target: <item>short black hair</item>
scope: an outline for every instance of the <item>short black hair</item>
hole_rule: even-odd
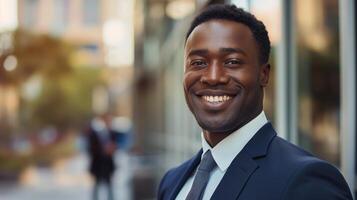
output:
[[[260,54],[259,59],[261,63],[267,63],[269,59],[270,52],[271,46],[269,36],[264,24],[259,20],[252,14],[243,10],[244,9],[238,8],[234,5],[222,4],[213,4],[204,9],[200,14],[196,16],[192,22],[190,27],[186,35],[186,41],[194,29],[199,25],[203,23],[208,21],[217,19],[228,20],[236,22],[241,23],[249,27],[252,32],[255,39],[259,47],[259,52]]]

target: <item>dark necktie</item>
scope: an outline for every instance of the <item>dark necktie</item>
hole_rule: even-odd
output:
[[[191,189],[186,198],[186,200],[201,200],[203,196],[204,192],[210,176],[211,171],[215,168],[216,164],[214,160],[210,151],[209,149],[204,155],[198,167]]]

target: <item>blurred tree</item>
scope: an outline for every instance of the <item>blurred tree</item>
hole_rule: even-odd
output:
[[[92,116],[92,106],[91,102],[92,96],[92,91],[95,85],[100,81],[99,79],[100,69],[81,67],[75,69],[71,74],[56,81],[52,81],[51,79],[45,79],[43,83],[43,89],[41,94],[32,102],[30,106],[32,109],[30,114],[32,123],[27,124],[27,127],[38,129],[46,125],[54,125],[58,130],[63,131],[69,128],[79,128],[83,126],[85,122],[89,120]]]
[[[43,34],[34,34],[21,30],[17,30],[12,33],[12,43],[9,48],[4,50],[0,57],[0,80],[0,84],[5,85],[20,85],[35,74],[40,74],[47,77],[56,78],[68,73],[73,69],[70,63],[70,56],[72,52],[72,47],[60,39]],[[16,66],[10,70],[6,70],[4,61],[10,56],[14,56],[17,61]]]
[[[10,47],[4,50],[0,51],[0,86],[8,86],[15,87],[20,98],[19,123],[15,129],[19,132],[26,133],[33,132],[35,133],[47,126],[55,126],[58,130],[63,131],[68,128],[80,127],[91,115],[91,107],[92,89],[99,80],[100,68],[74,66],[72,61],[75,49],[68,43],[58,38],[43,34],[35,34],[21,30],[17,30],[11,34],[12,38]],[[31,86],[29,91],[31,98],[27,98],[24,91],[34,77],[38,80],[40,87],[39,91],[35,92]],[[5,67],[6,59],[10,56],[15,57],[17,65],[10,70]],[[2,129],[0,124],[0,130]]]
[[[10,141],[21,135],[27,135],[40,133],[46,127],[53,127],[62,134],[69,129],[81,129],[86,121],[92,117],[92,91],[96,84],[101,82],[101,72],[103,68],[97,67],[75,66],[75,49],[72,45],[58,38],[42,34],[34,34],[22,30],[18,30],[12,33],[0,33],[0,97],[2,91],[11,90],[16,91],[19,104],[19,108],[15,111],[18,118],[15,125],[11,124],[7,121],[2,119],[2,107],[6,107],[0,99],[0,163],[7,163],[7,165],[0,165],[0,171],[16,171],[20,170],[30,162],[50,162],[57,157],[66,155],[62,151],[74,151],[68,146],[72,146],[73,138],[67,141],[63,141],[58,145],[52,145],[46,146],[46,151],[41,150],[41,147],[34,146],[34,151],[25,158],[15,152],[8,151]],[[4,34],[11,35],[11,44],[5,48],[1,43],[1,38]],[[8,152],[12,153],[10,157]]]

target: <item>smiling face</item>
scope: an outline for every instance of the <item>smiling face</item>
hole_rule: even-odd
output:
[[[221,135],[228,135],[242,126],[258,115],[262,111],[263,97],[263,88],[268,83],[269,75],[269,64],[261,64],[259,61],[259,51],[257,43],[250,29],[246,25],[232,21],[226,20],[211,20],[197,26],[190,35],[187,40],[185,48],[184,79],[183,81],[185,96],[188,106],[205,133],[218,133]]]

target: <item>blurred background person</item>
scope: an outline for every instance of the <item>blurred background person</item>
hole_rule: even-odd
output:
[[[107,200],[114,200],[113,192],[112,179],[116,166],[114,159],[114,154],[117,147],[117,133],[111,128],[112,120],[111,115],[107,114],[100,117],[94,118],[91,123],[88,134],[88,150],[90,158],[90,163],[89,170],[91,174],[94,179],[93,194],[93,200],[98,200],[100,195],[100,188],[102,187],[106,189],[107,193]]]

